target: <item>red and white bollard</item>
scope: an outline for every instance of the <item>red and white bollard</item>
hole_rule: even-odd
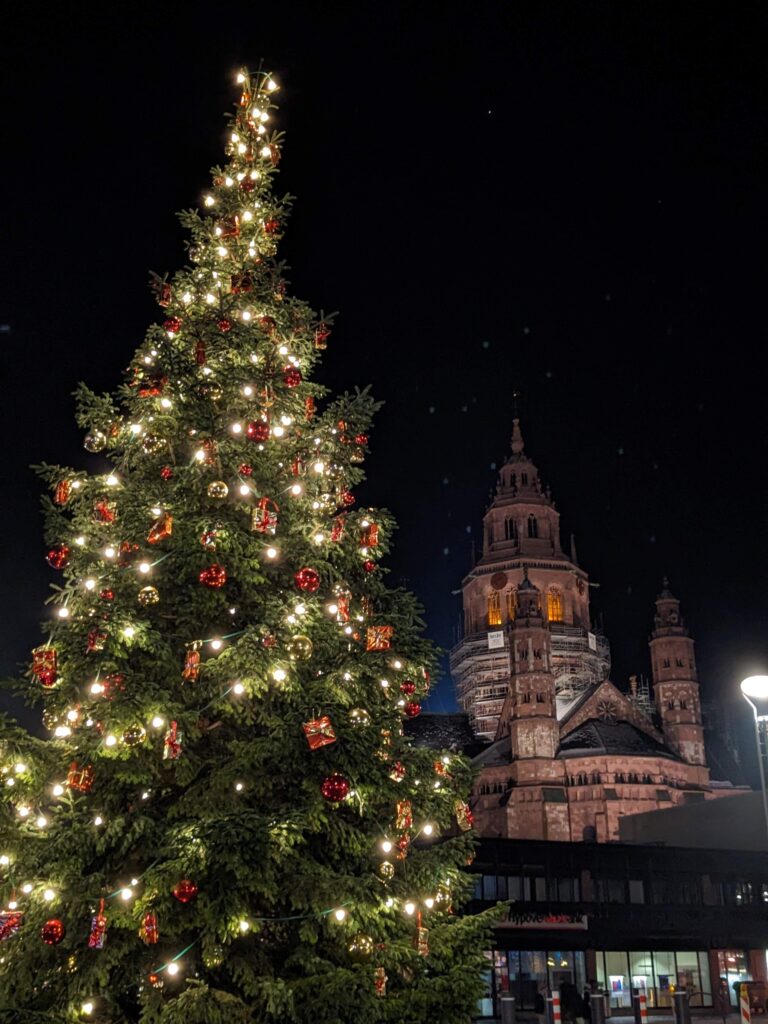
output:
[[[741,984],[739,987],[739,995],[741,1024],[751,1024],[751,1012],[749,994],[747,985]]]
[[[552,995],[552,1024],[561,1024],[562,1019],[561,1016],[561,1011],[560,994],[559,990],[553,990]]]
[[[639,992],[639,1012],[641,1024],[647,1024],[648,1020],[647,1003],[647,995],[643,992]]]

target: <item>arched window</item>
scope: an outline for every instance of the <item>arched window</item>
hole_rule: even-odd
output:
[[[536,517],[532,514],[528,516],[527,524],[528,538],[538,538],[538,523]]]
[[[517,542],[518,538],[518,528],[517,521],[511,517],[505,518],[505,539]]]
[[[514,621],[516,617],[517,601],[516,591],[513,589],[507,591],[507,616],[509,621]]]
[[[493,591],[488,596],[488,613],[487,617],[489,626],[501,625],[501,610],[499,592]]]
[[[564,619],[563,594],[559,589],[552,587],[547,591],[547,617],[550,622],[562,622]]]
[[[522,472],[521,475],[521,481],[523,486],[527,486],[528,482],[528,475],[526,472]]]

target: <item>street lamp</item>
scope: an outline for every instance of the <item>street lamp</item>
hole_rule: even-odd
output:
[[[751,707],[754,715],[758,760],[760,774],[762,797],[766,828],[766,832],[768,836],[768,793],[766,789],[766,780],[764,758],[768,749],[768,675],[758,675],[748,677],[741,682],[740,687],[744,697]]]

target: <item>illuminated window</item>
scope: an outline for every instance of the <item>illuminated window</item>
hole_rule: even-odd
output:
[[[516,590],[509,590],[507,593],[507,616],[510,621],[514,621],[516,617],[517,603]]]
[[[562,622],[564,617],[563,610],[563,597],[561,592],[555,588],[549,588],[547,595],[547,616],[549,621],[554,622]]]
[[[505,540],[518,541],[518,530],[517,521],[513,518],[510,517],[505,520]]]
[[[488,626],[501,625],[501,609],[499,593],[495,591],[488,595]]]
[[[527,522],[528,534],[528,538],[538,538],[538,523],[536,518],[533,514],[529,515]]]

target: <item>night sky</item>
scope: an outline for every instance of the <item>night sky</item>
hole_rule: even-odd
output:
[[[3,136],[2,352],[2,673],[12,675],[34,645],[51,572],[45,567],[38,480],[27,467],[41,461],[86,466],[71,393],[81,378],[98,390],[112,390],[158,310],[146,286],[149,270],[172,271],[185,259],[175,211],[196,204],[223,152],[223,113],[235,99],[234,71],[263,59],[282,85],[276,124],[287,132],[279,182],[298,198],[284,245],[292,291],[319,309],[340,312],[319,377],[335,391],[368,384],[385,404],[377,419],[361,502],[390,507],[399,521],[391,580],[406,582],[426,604],[430,635],[445,648],[453,644],[461,586],[497,467],[509,449],[513,390],[521,391],[525,442],[563,513],[564,543],[575,532],[580,561],[596,584],[592,605],[612,643],[615,683],[649,669],[646,643],[661,577],[667,573],[697,643],[704,698],[721,698],[745,724],[737,683],[747,672],[768,668],[766,372],[766,15],[759,4],[665,3],[287,3],[28,3],[7,15],[2,34]],[[430,702],[433,711],[454,707],[450,682],[444,679]]]

